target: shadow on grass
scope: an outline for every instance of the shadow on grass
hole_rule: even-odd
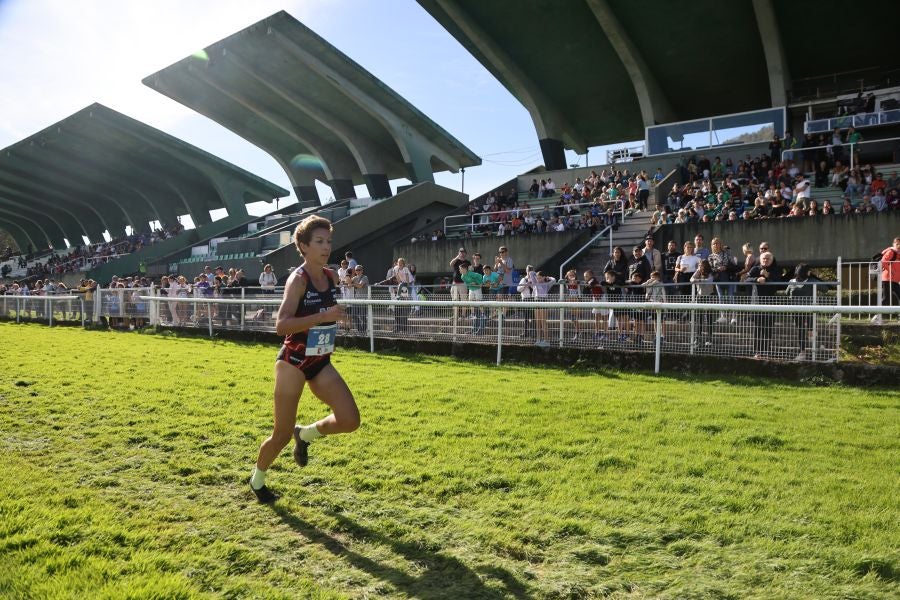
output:
[[[337,520],[342,530],[360,540],[388,547],[396,554],[401,556],[421,569],[421,574],[411,575],[392,566],[378,562],[350,549],[341,541],[281,506],[273,505],[272,510],[293,530],[329,552],[346,560],[353,566],[380,580],[388,582],[401,592],[411,597],[445,598],[503,598],[511,596],[515,598],[528,599],[533,598],[526,588],[509,570],[498,567],[484,567],[474,571],[455,558],[430,550],[424,545],[396,540],[368,529],[340,514],[328,513],[330,517]],[[503,590],[488,587],[477,574],[493,579],[502,584]]]

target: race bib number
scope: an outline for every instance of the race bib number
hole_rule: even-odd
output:
[[[319,326],[311,328],[308,332],[306,346],[306,356],[320,356],[333,353],[335,346],[337,331],[337,323],[329,326]]]

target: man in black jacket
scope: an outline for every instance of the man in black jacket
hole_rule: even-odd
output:
[[[772,299],[778,287],[772,284],[780,282],[778,270],[773,268],[774,258],[771,252],[763,252],[760,256],[760,262],[752,267],[747,275],[746,282],[758,284],[754,286],[758,304],[769,305],[773,304]],[[754,358],[759,359],[763,358],[770,353],[775,313],[755,313],[752,318],[754,326],[753,346],[755,354]]]

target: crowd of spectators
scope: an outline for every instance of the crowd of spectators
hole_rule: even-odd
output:
[[[269,294],[274,292],[277,280],[267,264],[259,279],[259,285],[246,279],[243,269],[205,266],[200,274],[192,278],[181,275],[163,275],[157,278],[140,275],[120,277],[114,274],[107,286],[90,279],[82,279],[78,286],[67,287],[60,279],[51,277],[17,280],[8,285],[0,283],[0,295],[39,297],[59,295],[79,295],[84,299],[86,306],[86,321],[92,321],[93,305],[98,290],[102,290],[101,324],[117,327],[143,327],[149,323],[149,306],[139,298],[152,290],[162,297],[225,298],[242,294],[241,288],[254,287],[253,293]],[[199,320],[208,317],[205,304],[192,305],[176,302],[161,304],[160,320],[163,325],[178,325],[197,324]],[[217,306],[213,315],[214,321],[223,324],[236,324],[240,317],[237,307]],[[34,317],[42,318],[44,308],[40,303],[32,304]],[[64,315],[76,307],[75,302],[67,302]],[[107,290],[121,290],[120,294],[105,293]],[[271,311],[255,315],[259,318],[271,314]]]
[[[770,155],[740,160],[736,165],[728,158],[724,164],[718,156],[711,162],[702,154],[697,161],[690,160],[684,168],[684,186],[674,185],[663,205],[658,206],[651,218],[651,225],[683,223],[791,218],[824,215],[860,215],[900,209],[900,179],[895,171],[887,175],[867,164],[851,170],[845,165],[844,145],[860,139],[851,126],[844,137],[840,130],[836,131],[830,144],[823,138],[815,140],[809,135],[801,145],[788,133],[783,141],[775,137],[770,146]],[[816,200],[816,191],[831,187],[841,191],[840,205],[836,206],[829,200]],[[821,141],[822,148],[812,148]]]
[[[138,252],[147,246],[175,236],[183,231],[183,226],[178,223],[166,228],[160,228],[148,233],[136,233],[112,239],[110,241],[73,247],[68,253],[60,254],[51,250],[43,260],[37,260],[29,266],[27,262],[33,253],[19,254],[18,267],[25,270],[24,279],[43,279],[68,273],[88,270],[100,264],[127,254]],[[5,261],[13,257],[11,249],[7,248]],[[1,274],[4,278],[12,271],[9,267]]]
[[[721,239],[715,238],[707,245],[699,234],[679,248],[673,240],[660,252],[651,236],[629,251],[617,246],[601,273],[586,270],[581,278],[573,269],[561,281],[528,265],[523,271],[515,270],[507,248],[502,246],[493,261],[482,261],[480,253],[469,254],[462,246],[450,262],[449,291],[450,299],[471,301],[494,300],[577,300],[645,302],[709,302],[734,303],[736,296],[748,296],[755,302],[770,303],[775,296],[783,293],[795,302],[809,302],[817,278],[805,267],[786,273],[779,265],[768,243],[762,241],[757,248],[748,242],[736,253]],[[656,327],[654,314],[642,310],[591,309],[593,328],[585,327],[583,320],[572,312],[566,326],[575,341],[605,343],[614,340],[621,344],[643,344],[645,330]],[[690,343],[713,349],[715,327],[733,328],[741,324],[752,332],[754,357],[762,359],[772,356],[771,342],[775,323],[773,316],[751,314],[739,319],[739,315],[701,311],[697,315],[697,338]],[[521,338],[531,339],[538,346],[548,346],[547,310],[531,308],[515,312],[524,319]],[[453,310],[453,319],[465,328],[470,323],[472,336],[484,334],[491,316],[487,310],[460,308]],[[405,267],[398,263],[393,266],[383,284],[396,285],[404,279],[397,274]],[[663,340],[668,321],[680,321],[690,314],[673,314],[663,321]],[[806,355],[806,337],[797,340],[800,360]],[[809,327],[800,329],[806,336]]]
[[[467,239],[479,234],[503,236],[512,235],[553,233],[576,230],[590,230],[592,234],[608,226],[619,227],[619,215],[626,211],[647,209],[652,186],[664,177],[660,168],[651,176],[645,170],[631,175],[627,170],[593,172],[586,178],[576,177],[573,184],[565,182],[558,188],[551,178],[533,181],[529,189],[527,199],[521,198],[514,187],[505,192],[499,189],[469,203],[466,214],[471,218],[471,223],[460,225],[460,237]],[[429,241],[445,240],[445,234],[437,229],[425,237]],[[528,200],[536,201],[533,208]]]

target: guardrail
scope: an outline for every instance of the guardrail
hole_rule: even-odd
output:
[[[793,160],[793,156],[811,150],[826,149],[829,153],[833,153],[836,148],[840,149],[843,154],[843,148],[849,148],[849,156],[850,160],[848,169],[852,171],[855,167],[855,162],[856,156],[861,150],[856,147],[861,146],[879,144],[898,141],[900,137],[893,137],[874,140],[865,140],[851,143],[833,144],[805,147],[798,147],[787,149],[782,151],[781,156],[782,163],[786,158]]]
[[[832,132],[835,128],[844,129],[850,127],[861,128],[900,123],[900,109],[892,109],[890,110],[867,113],[859,113],[852,115],[843,115],[832,118],[809,120],[804,123],[804,133],[809,134]]]
[[[501,211],[483,212],[461,215],[450,215],[444,218],[444,231],[445,235],[453,232],[450,230],[469,230],[474,234],[477,228],[498,229],[500,224],[500,220],[494,221],[490,220],[491,216],[511,213],[515,208]],[[614,215],[622,222],[625,216],[624,202],[616,198],[616,200],[606,202],[607,206],[603,206],[603,215],[612,206]],[[536,207],[527,208],[533,216],[538,216],[546,208],[552,213],[560,207],[555,204],[551,205],[547,204]],[[581,208],[596,206],[596,202],[587,202],[583,203],[567,203],[566,206]],[[456,224],[450,224],[450,220],[468,221],[468,223]],[[550,216],[567,217],[570,215],[562,214]],[[481,217],[487,217],[487,221],[481,222]],[[476,223],[475,217],[480,217]],[[520,207],[520,212],[525,212]]]
[[[426,301],[391,299],[387,289],[368,289],[366,297],[340,300],[348,309],[348,318],[340,327],[339,336],[368,338],[371,352],[375,350],[375,338],[444,341],[463,344],[496,345],[499,365],[505,345],[621,352],[655,353],[655,371],[660,369],[662,355],[717,356],[764,359],[775,361],[833,362],[839,359],[841,316],[860,314],[899,317],[900,306],[839,306],[835,295],[814,293],[804,304],[793,304],[785,296],[722,296],[727,302],[716,301],[715,294],[703,296],[695,293],[667,296],[665,301],[643,301],[640,297],[617,301],[572,298],[561,301],[540,298],[536,301],[453,301],[445,297]],[[168,297],[154,295],[136,295],[131,309],[124,304],[115,318],[145,318],[150,325],[207,329],[211,337],[217,330],[238,329],[274,332],[274,310],[282,300],[274,296],[241,299]],[[81,296],[1,296],[0,314],[7,319],[40,321],[52,324],[86,322],[87,309]],[[165,314],[174,305],[201,309],[198,318],[179,322]]]

